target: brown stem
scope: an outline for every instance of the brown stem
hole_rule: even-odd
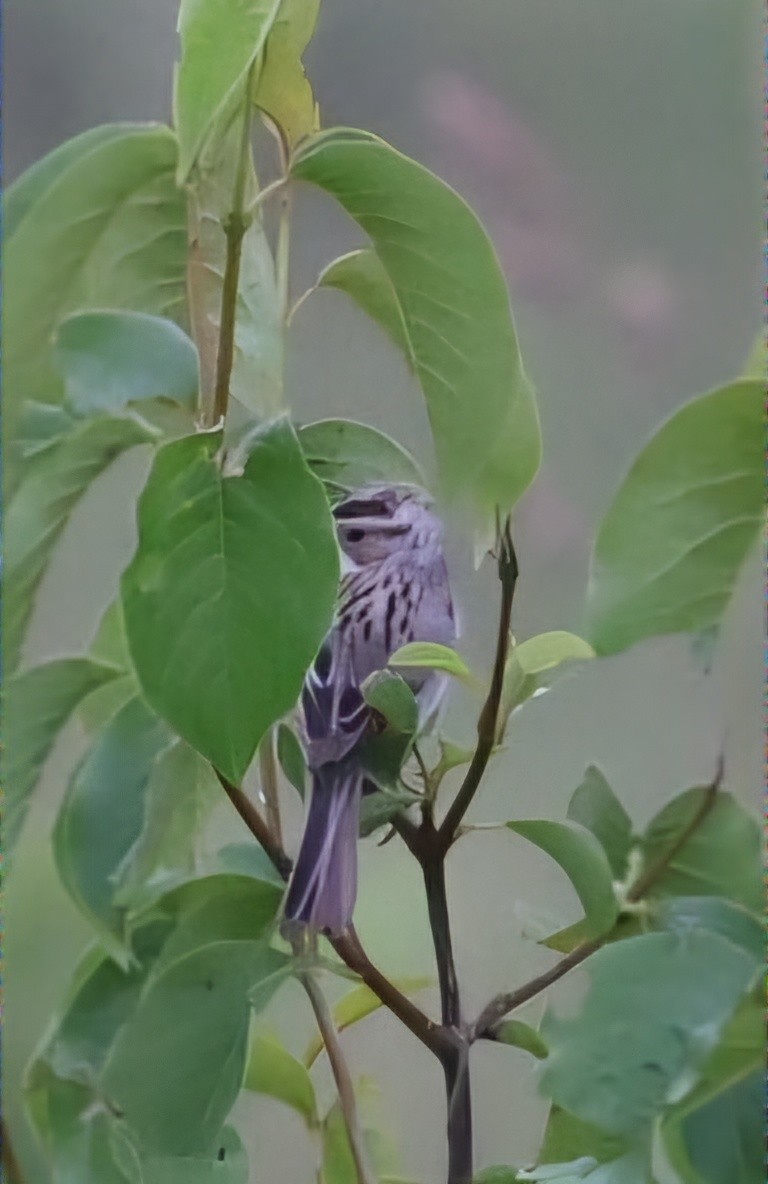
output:
[[[283,880],[288,880],[292,867],[292,862],[279,843],[275,841],[268,826],[254,805],[243,791],[231,782],[219,771],[215,770],[216,775],[225,792],[243,821],[264,850]]]
[[[489,1002],[470,1029],[470,1042],[480,1038],[495,1039],[494,1027],[505,1015],[521,1006],[559,980],[603,946],[609,934],[579,945],[548,971],[532,979],[512,992],[501,994]],[[626,896],[627,901],[635,903],[644,898],[685,844],[692,836],[714,807],[723,777],[723,760],[720,756],[714,778],[708,787],[697,810],[683,830],[653,864],[643,872],[629,889]]]
[[[309,998],[330,1063],[349,1140],[350,1148],[359,1184],[378,1184],[370,1162],[358,1114],[352,1078],[340,1045],[338,1033],[325,997],[310,973],[300,973],[299,978]]]
[[[431,1020],[379,971],[366,954],[352,926],[343,936],[331,940],[331,944],[344,963],[355,972],[389,1010],[429,1049],[439,1056],[447,1044],[443,1029]],[[215,769],[218,780],[243,821],[264,850],[283,880],[288,881],[293,863],[280,845],[276,843],[264,820],[246,794]]]
[[[502,590],[496,651],[490,689],[478,720],[478,742],[473,757],[463,781],[438,831],[439,845],[446,852],[454,840],[459,826],[476,793],[496,743],[497,720],[501,701],[505,668],[508,653],[512,607],[518,575],[518,565],[511,535],[510,523],[508,518],[500,533],[498,567]]]
[[[266,813],[266,821],[268,828],[278,847],[282,848],[283,843],[278,792],[278,778],[276,765],[274,732],[271,728],[263,739],[259,748],[259,761],[261,781],[261,787],[264,798]]]

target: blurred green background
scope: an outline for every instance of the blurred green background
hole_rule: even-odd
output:
[[[307,62],[325,122],[368,127],[433,168],[458,188],[485,220],[507,272],[526,365],[538,389],[545,447],[543,473],[519,510],[516,536],[522,571],[514,618],[519,639],[550,628],[580,629],[591,535],[624,469],[656,424],[682,401],[738,374],[760,324],[761,163],[759,129],[759,7],[756,0],[450,0],[326,0]],[[759,559],[756,553],[745,570],[708,675],[684,638],[659,639],[573,676],[522,709],[473,811],[476,821],[561,814],[587,763],[599,763],[640,825],[671,795],[710,776],[723,742],[730,788],[755,805],[761,781]],[[6,180],[69,136],[97,123],[123,119],[169,119],[176,0],[6,0]],[[51,821],[83,739],[72,725],[53,753],[8,886],[6,1100],[27,1184],[44,1184],[50,1177],[20,1114],[21,1068],[43,1033],[89,935],[56,881],[48,844]],[[531,939],[579,915],[570,886],[539,852],[507,832],[470,835],[457,846],[449,866],[449,890],[466,1012],[548,965],[552,956]],[[395,349],[338,293],[324,292],[304,305],[290,334],[287,383],[290,405],[300,419],[347,414],[382,427],[428,460],[428,431],[418,395]],[[73,516],[45,582],[26,654],[28,660],[75,652],[87,645],[133,545],[133,503],[148,461],[140,450],[125,456],[96,483]],[[354,1070],[380,1082],[382,1115],[401,1145],[404,1173],[426,1184],[441,1180],[443,1103],[440,1071],[408,1034],[381,1013],[345,1038]],[[394,974],[432,974],[431,948],[416,870],[396,842],[381,850],[368,842],[363,857],[359,927],[374,956]],[[544,1113],[524,1054],[492,1045],[474,1052],[477,1164],[525,1163],[536,1154]],[[311,1144],[297,1117],[269,1100],[242,1099],[237,1123],[251,1151],[253,1184],[296,1184],[311,1179]],[[470,541],[455,529],[448,542],[466,655],[482,671],[489,663],[497,600],[493,571],[473,571]],[[354,226],[315,194],[301,193],[296,204],[292,283],[297,296],[331,257],[360,243]],[[297,1053],[312,1028],[303,997],[289,988],[272,1008],[274,1022]],[[449,731],[469,741],[477,703],[457,694],[449,709]],[[210,843],[245,838],[224,805],[213,820]],[[297,801],[285,800],[293,835],[301,824]]]

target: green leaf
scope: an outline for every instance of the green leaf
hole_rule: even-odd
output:
[[[760,833],[758,823],[730,794],[719,791],[712,807],[683,845],[673,856],[651,888],[651,896],[723,896],[742,904],[755,913],[761,912],[763,899],[760,859]],[[668,852],[697,816],[711,791],[708,787],[695,787],[676,797],[655,816],[640,843],[646,866],[652,866]]]
[[[64,391],[54,369],[51,344],[56,327],[68,314],[85,308],[135,309],[185,323],[186,214],[184,196],[175,186],[176,142],[170,130],[158,125],[122,124],[93,139],[88,150],[73,156],[26,213],[6,247],[5,274],[8,296],[4,311],[6,342],[5,381],[8,394],[6,431],[11,435],[22,398],[58,402]]]
[[[370,1080],[364,1079],[359,1083],[358,1096],[364,1137],[375,1178],[383,1184],[407,1184],[398,1174],[397,1156],[391,1141],[381,1130],[381,1119],[378,1113],[378,1091]],[[359,1176],[356,1169],[349,1144],[346,1126],[338,1100],[331,1108],[322,1124],[322,1184],[359,1184]]]
[[[504,279],[492,247],[476,217],[458,195],[427,170],[368,133],[341,128],[322,133],[301,143],[290,168],[293,177],[314,183],[335,197],[369,236],[396,295],[408,341],[408,357],[426,397],[443,487],[447,493],[467,497],[485,513],[497,503],[505,511],[519,498],[535,476],[540,457],[540,435],[534,399],[522,367]]]
[[[5,771],[6,803],[4,818],[4,845],[6,856],[10,855],[23,825],[33,792],[44,764],[58,733],[82,700],[91,692],[115,679],[120,673],[119,669],[85,658],[59,658],[10,677],[6,685],[4,730],[6,739]]]
[[[160,886],[169,887],[173,881],[186,877],[194,871],[196,840],[213,808],[221,800],[221,789],[209,765],[183,741],[178,741],[156,757],[144,794],[144,811],[141,832],[125,856],[115,877],[114,904],[134,909],[146,899],[157,896]]]
[[[715,934],[697,930],[681,938],[668,934],[653,934],[627,939],[603,947],[589,959],[591,986],[578,1016],[560,1019],[548,1013],[542,1024],[542,1033],[551,1050],[541,1078],[543,1091],[565,1110],[609,1133],[620,1135],[643,1131],[661,1110],[688,1088],[755,976],[754,962],[747,953]]]
[[[282,0],[278,13],[265,44],[263,64],[260,69],[254,101],[281,129],[288,145],[292,147],[307,134],[317,131],[319,124],[317,105],[302,65],[301,58],[314,32],[321,0]]]
[[[255,842],[249,842],[227,844],[217,852],[216,862],[220,870],[250,876],[276,885],[283,891],[284,882],[264,850]]]
[[[595,657],[594,651],[590,645],[578,636],[564,631],[555,631],[538,635],[519,644],[511,643],[509,655],[506,661],[497,728],[497,742],[501,744],[511,712],[535,693],[546,681],[543,676],[564,662],[585,660]]]
[[[617,1158],[627,1149],[627,1141],[609,1134],[575,1116],[557,1105],[551,1105],[539,1159],[541,1163],[561,1163],[588,1156],[600,1163],[608,1162]]]
[[[461,656],[452,648],[442,644],[426,642],[412,642],[398,649],[389,659],[388,666],[398,668],[425,668],[443,671],[474,686],[476,680]]]
[[[310,467],[320,479],[332,486],[350,490],[366,484],[379,482],[424,485],[424,475],[408,452],[387,435],[366,425],[343,419],[327,419],[301,427],[298,432],[299,442]]]
[[[278,726],[277,733],[277,755],[280,766],[285,776],[290,783],[304,799],[306,786],[306,762],[302,748],[293,730],[282,721]]]
[[[232,1127],[225,1127],[219,1139],[220,1144],[213,1158],[185,1157],[151,1157],[141,1162],[141,1184],[248,1184],[249,1173],[246,1154],[238,1134]]]
[[[243,92],[249,69],[262,50],[280,5],[280,0],[181,0],[177,27],[181,44],[181,58],[176,71],[174,94],[174,120],[179,142],[178,179],[180,185],[186,181],[215,123],[231,114]]]
[[[502,1043],[523,1049],[538,1059],[545,1059],[548,1054],[548,1049],[537,1030],[520,1020],[506,1020],[496,1030],[496,1039]]]
[[[6,245],[14,234],[25,217],[66,170],[95,147],[124,133],[124,125],[102,125],[90,129],[66,141],[31,166],[7,188],[3,198],[3,227]]]
[[[213,409],[227,243],[224,225],[232,209],[232,197],[240,154],[240,120],[234,120],[229,127],[217,125],[210,147],[200,162],[189,192],[190,243],[188,261],[188,299],[193,336],[199,351],[201,407]],[[277,291],[274,262],[258,210],[243,236],[237,294],[233,360],[230,382],[230,395],[262,420],[277,413],[282,401],[283,333],[281,302]],[[245,202],[249,202],[256,195],[257,183],[251,163],[247,164]]]
[[[381,670],[373,673],[366,678],[361,688],[365,702],[383,717],[389,727],[396,732],[407,735],[413,735],[418,727],[418,705],[411,689],[400,675],[387,670]]]
[[[365,1018],[382,1006],[381,1000],[367,985],[361,985],[354,988],[339,1000],[333,1008],[333,1015],[335,1027],[339,1032]],[[423,977],[403,977],[390,980],[404,994],[411,995],[431,985],[433,980]],[[322,1040],[318,1033],[309,1043],[302,1059],[307,1068],[311,1067],[324,1048]]]
[[[318,1118],[314,1087],[306,1067],[285,1048],[275,1035],[264,1030],[257,1030],[251,1037],[244,1083],[246,1089],[278,1099],[296,1110],[305,1120],[310,1127],[317,1126]]]
[[[625,875],[628,857],[633,843],[631,819],[618,799],[599,768],[590,764],[581,783],[574,792],[568,804],[567,817],[592,832],[601,844],[606,854],[615,878],[620,881]]]
[[[376,252],[369,248],[350,252],[335,260],[322,271],[317,281],[317,287],[333,288],[344,292],[351,297],[366,314],[380,326],[397,347],[401,349],[409,366],[412,365],[411,348],[401,308],[392,282]]]
[[[233,1128],[225,1127],[219,1139],[220,1144],[213,1158],[183,1157],[151,1157],[141,1161],[141,1184],[248,1184],[248,1166],[246,1154],[239,1137]]]
[[[742,563],[755,542],[763,517],[763,447],[761,439],[763,382],[738,381],[683,405],[659,430],[637,457],[599,528],[594,549],[588,597],[589,634],[599,654],[616,653],[647,637],[674,632],[699,632],[718,623],[729,600]]]
[[[42,455],[37,457],[12,498],[6,514],[6,542],[5,659],[8,670],[12,670],[18,660],[27,623],[33,607],[35,594],[56,542],[74,506],[92,480],[126,449],[155,438],[149,429],[132,420],[105,417],[83,422]]]
[[[109,1116],[110,1163],[117,1162],[133,1184],[139,1179],[164,1184],[245,1184],[248,1175],[238,1138],[222,1126],[240,1090],[245,1063],[251,995],[258,986],[264,996],[275,987],[287,959],[269,948],[269,938],[281,894],[271,886],[240,876],[212,876],[177,889],[156,903],[137,923],[132,936],[136,962],[128,969],[88,956],[76,974],[75,986],[64,1014],[28,1073],[28,1090],[35,1123],[52,1146],[57,1167],[69,1166],[71,1184],[125,1184],[125,1175],[99,1174],[91,1125],[95,1115]]]
[[[97,738],[71,780],[54,828],[54,852],[62,881],[78,907],[96,927],[116,958],[124,958],[124,910],[114,904],[115,884],[126,858],[142,832],[146,793],[155,758],[170,742],[170,735],[165,727],[140,699],[134,698],[125,705]]]
[[[408,790],[383,788],[372,792],[365,792],[361,805],[359,836],[364,839],[392,821],[392,819],[410,806],[422,801],[421,796]],[[399,771],[399,764],[386,780],[392,781]]]
[[[671,1162],[684,1184],[718,1184],[725,1180],[734,1184],[757,1184],[763,1175],[762,1132],[764,1041],[764,1012],[762,1001],[756,997],[745,1000],[725,1029],[721,1042],[703,1066],[697,1084],[666,1116],[662,1124],[662,1137]]]
[[[478,1174],[473,1177],[473,1184],[518,1184],[519,1178],[516,1169],[511,1167],[498,1165],[489,1167],[484,1169]]]
[[[290,425],[284,419],[269,426],[255,443],[242,475],[223,477],[214,459],[221,442],[221,433],[198,434],[162,447],[139,502],[139,545],[122,581],[123,607],[131,655],[146,699],[174,729],[230,779],[239,783],[265,730],[295,704],[304,676],[331,621],[338,580],[338,553],[333,522],[320,483],[308,472]]]
[[[652,912],[652,919],[656,926],[669,932],[683,935],[701,928],[719,934],[752,955],[756,965],[762,961],[764,950],[763,927],[758,917],[740,905],[720,897],[696,896],[672,896],[656,903]]]
[[[173,400],[192,409],[195,405],[199,387],[197,353],[189,337],[173,322],[163,318],[135,312],[96,311],[76,314],[65,319],[59,326],[54,348],[56,365],[63,378],[68,402],[79,415],[115,412],[136,401],[160,398]]]
[[[618,915],[618,906],[613,889],[613,877],[605,852],[593,834],[574,822],[557,822],[543,819],[506,823],[508,828],[537,845],[558,863],[570,880],[585,911],[585,917],[574,925],[548,939],[544,944],[562,951],[570,950],[581,942],[604,934],[612,927]]]

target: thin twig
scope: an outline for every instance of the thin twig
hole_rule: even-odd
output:
[[[250,219],[245,210],[245,197],[250,157],[250,138],[252,111],[251,98],[256,61],[249,68],[245,87],[242,129],[232,200],[232,208],[223,225],[226,238],[226,251],[221,303],[220,324],[213,407],[213,427],[226,417],[229,398],[229,389],[234,356],[234,342],[237,302],[242,244]]]
[[[292,862],[279,843],[275,841],[266,822],[242,789],[236,786],[219,771],[214,770],[220,783],[242,820],[259,843],[282,878],[287,881],[292,869]]]
[[[518,1008],[559,980],[603,946],[609,938],[607,934],[579,945],[548,971],[532,979],[514,991],[498,995],[486,1006],[470,1029],[469,1036],[470,1041],[482,1038],[495,1039],[495,1027],[504,1016]],[[654,863],[641,874],[626,894],[626,901],[635,903],[642,899],[655,884],[673,859],[692,836],[714,807],[723,777],[723,759],[721,754],[718,760],[716,772],[698,808],[686,826]]]
[[[454,840],[459,826],[476,793],[496,743],[496,726],[501,701],[505,668],[509,646],[511,614],[518,573],[518,564],[512,540],[509,518],[500,532],[498,566],[502,590],[496,651],[490,689],[478,720],[478,739],[476,749],[462,783],[438,830],[439,842],[443,851],[447,851]]]
[[[259,749],[259,763],[261,779],[261,788],[264,798],[266,813],[266,822],[270,832],[278,847],[282,849],[283,843],[278,791],[278,780],[275,756],[275,741],[274,732],[271,728],[262,740]]]
[[[301,972],[298,977],[308,996],[327,1052],[336,1085],[340,1105],[348,1136],[351,1151],[359,1184],[377,1184],[377,1179],[370,1163],[363,1133],[359,1120],[355,1095],[351,1075],[340,1045],[339,1036],[334,1023],[332,1014],[323,993],[310,972]]]

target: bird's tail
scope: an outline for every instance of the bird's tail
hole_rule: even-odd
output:
[[[309,811],[299,852],[290,882],[284,909],[284,930],[288,936],[296,925],[304,925],[315,931],[338,937],[350,923],[357,891],[357,849],[362,779],[359,768],[343,761],[325,765],[314,771]]]

